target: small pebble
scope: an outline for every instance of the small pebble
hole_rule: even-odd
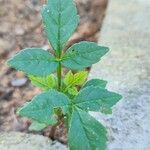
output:
[[[44,49],[46,51],[50,48],[49,45],[45,45],[41,48]]]
[[[24,86],[27,82],[27,78],[19,78],[21,79],[16,79],[11,81],[11,85],[15,87],[19,87]]]
[[[37,5],[38,5],[38,0],[33,0],[31,1],[34,6]]]
[[[26,32],[25,31],[21,26],[16,26],[15,30],[15,34],[18,35],[22,35]]]

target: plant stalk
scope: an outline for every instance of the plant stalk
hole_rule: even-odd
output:
[[[56,129],[58,124],[54,126],[52,126],[49,136],[50,139],[55,140],[55,135]]]
[[[58,85],[58,91],[61,91],[61,81],[62,67],[60,61],[57,69],[57,73]]]
[[[62,116],[60,117],[59,115],[58,120],[58,121],[53,127],[52,125],[51,130],[49,136],[50,139],[55,140],[55,135],[57,127],[57,126],[61,124],[63,116],[62,118]]]

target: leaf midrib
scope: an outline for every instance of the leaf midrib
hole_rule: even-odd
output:
[[[69,52],[62,58],[62,62],[67,60],[70,59],[76,63],[83,66],[84,65],[76,61],[76,60],[74,60],[75,59],[74,57],[78,57],[79,56],[83,57],[85,59],[89,60],[89,61],[93,61],[92,59],[89,58],[89,57],[86,57],[84,56],[85,52],[81,52],[81,53],[74,53],[74,54],[71,54]],[[87,53],[89,54],[94,52],[98,50],[92,51]],[[85,66],[87,66],[86,64]],[[89,63],[91,63],[89,62]],[[99,58],[100,59],[100,58]],[[95,60],[94,60],[95,61]]]
[[[29,59],[21,60],[23,59],[19,59],[15,60],[16,62],[19,61],[27,62],[34,61],[39,61],[42,62],[40,61],[51,62],[58,62],[54,59],[45,59],[47,60],[43,59]]]
[[[58,36],[57,34],[58,38],[58,44],[57,42],[58,50],[59,54],[61,50],[60,36],[61,34],[61,19],[62,15],[61,17],[62,13],[61,11],[63,11],[61,9],[62,5],[61,4],[61,0],[59,0],[59,6],[58,15],[59,13],[58,20]]]
[[[80,112],[79,114],[78,110],[76,110],[79,116],[80,120],[82,124],[82,127],[86,136],[87,141],[90,141],[88,139],[88,134],[87,136],[86,130],[84,126],[84,125],[81,115],[80,117]],[[92,146],[91,148],[92,144],[91,146],[90,142],[88,142],[88,144],[92,150]]]

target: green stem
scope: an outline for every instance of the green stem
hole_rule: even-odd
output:
[[[60,42],[60,38],[61,40],[60,35],[61,31],[60,33],[61,19],[61,11],[62,13],[61,8],[61,4],[60,0],[59,1],[59,5],[60,3],[59,7],[59,11],[58,24],[59,25],[58,32],[58,43],[57,44],[58,48],[56,52],[57,58],[60,59],[61,59],[62,51],[61,45]],[[57,69],[57,73],[58,85],[58,90],[61,91],[61,79],[62,67],[60,61]]]
[[[62,67],[60,61],[57,69],[57,73],[58,85],[58,90],[61,91],[61,81]]]

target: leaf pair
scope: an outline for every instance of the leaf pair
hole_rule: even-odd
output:
[[[56,71],[57,67],[58,67],[59,61],[66,67],[75,70],[80,70],[90,66],[95,63],[99,61],[101,57],[107,53],[108,51],[109,50],[105,47],[102,47],[95,44],[96,43],[88,42],[81,42],[79,43],[74,45],[70,48],[68,49],[66,53],[62,58],[62,59],[58,61],[51,53],[40,48],[30,48],[23,50],[20,52],[14,57],[8,61],[8,63],[10,66],[22,71],[26,73],[27,74],[38,76],[46,76]]]
[[[69,94],[73,95],[77,95],[78,93],[77,87],[75,86],[80,86],[86,81],[88,74],[88,72],[86,71],[81,71],[77,73],[73,74],[72,71],[69,71],[66,75],[63,82],[64,82],[65,86],[63,90],[64,93],[68,92]]]
[[[67,87],[70,87],[78,85],[82,85],[85,81],[88,75],[88,72],[86,71],[81,71],[75,74],[72,73],[72,71],[69,71],[66,75],[64,79],[64,82]]]
[[[70,116],[69,123],[68,128],[69,126],[69,145],[71,150],[82,149],[86,148],[87,150],[91,150],[93,146],[93,148],[95,148],[100,149],[99,145],[102,148],[106,147],[106,131],[104,127],[86,112],[91,111],[97,111],[101,110],[101,108],[105,107],[111,109],[111,107],[117,103],[121,98],[122,97],[118,94],[109,91],[99,86],[101,85],[92,86],[89,84],[89,86],[87,86],[81,90],[77,96],[73,99],[72,100],[62,93],[58,92],[54,90],[50,90],[39,95],[35,97],[32,101],[28,103],[20,109],[19,109],[18,113],[22,116],[24,116],[32,119],[36,121],[40,124],[39,127],[45,127],[51,124],[55,124],[56,120],[54,110],[56,108],[61,108],[64,113],[65,114]],[[92,81],[88,81],[85,85],[89,83],[93,81],[91,80]],[[84,142],[80,139],[83,139],[87,142]],[[68,110],[71,108],[71,112]],[[105,81],[100,81],[101,83]],[[96,138],[93,140],[91,139]]]

